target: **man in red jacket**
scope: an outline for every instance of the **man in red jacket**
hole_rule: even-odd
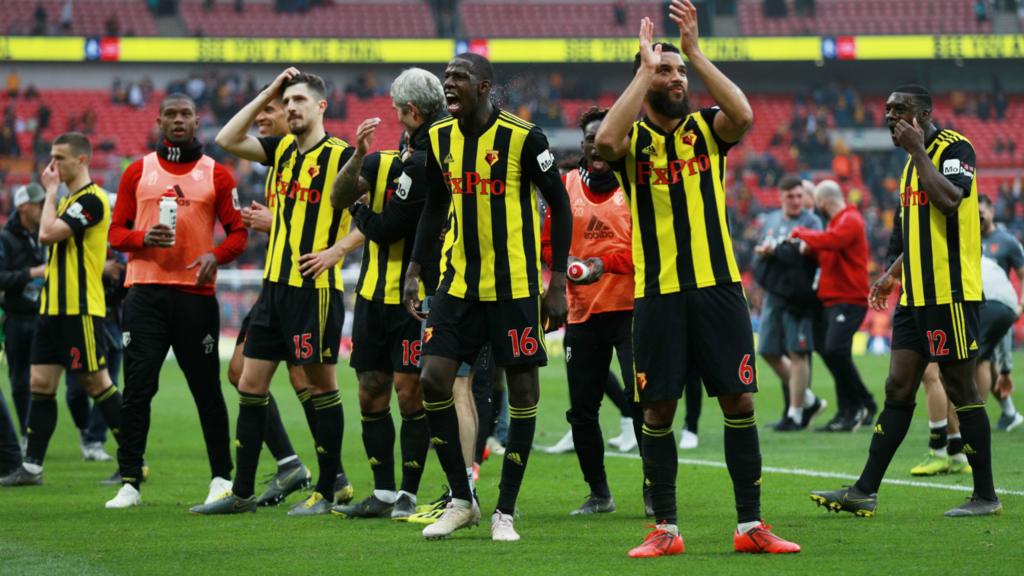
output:
[[[867,268],[868,246],[863,218],[855,206],[846,204],[840,187],[835,181],[825,180],[814,189],[815,205],[830,218],[825,231],[815,231],[799,227],[792,231],[791,236],[804,242],[809,250],[817,255],[820,268],[820,276],[817,293],[823,305],[827,327],[822,355],[836,383],[838,410],[836,416],[818,431],[854,431],[862,424],[871,422],[877,409],[874,399],[866,388],[852,359],[852,339],[866,315],[869,280]]]
[[[194,136],[198,123],[194,101],[184,94],[170,94],[163,99],[157,121],[163,136],[157,150],[130,165],[122,175],[109,236],[112,248],[129,254],[125,286],[130,287],[124,303],[124,398],[118,462],[123,485],[115,498],[106,503],[106,508],[124,508],[138,504],[143,461],[150,421],[150,404],[157,391],[160,372],[169,349],[173,349],[198,409],[212,475],[207,501],[214,500],[231,489],[232,468],[227,410],[219,381],[220,364],[218,350],[220,310],[215,295],[216,268],[235,259],[244,251],[248,235],[240,214],[234,178],[228,169],[203,153],[203,146]],[[175,225],[160,224],[160,203],[165,194],[174,198],[178,212]],[[214,245],[214,221],[219,221],[227,236],[218,246]]]

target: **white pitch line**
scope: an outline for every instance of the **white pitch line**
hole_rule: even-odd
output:
[[[848,480],[857,480],[858,476],[848,474],[796,468],[786,468],[763,466],[761,471],[765,472],[819,478],[828,478]],[[882,483],[894,485],[966,492],[972,492],[973,488],[969,486],[952,485],[939,483],[896,479],[883,479]],[[685,458],[679,458],[678,462],[682,464],[718,468],[727,468],[726,464],[723,462]],[[636,454],[627,453],[605,452],[607,457],[623,458],[639,460],[640,456]],[[997,494],[1006,495],[1024,496],[1024,491],[1018,490],[1000,489],[996,488]]]

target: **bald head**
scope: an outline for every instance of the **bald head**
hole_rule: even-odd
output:
[[[825,211],[831,217],[846,207],[846,205],[840,185],[836,182],[832,180],[824,180],[817,185],[814,189],[815,204],[821,209]]]

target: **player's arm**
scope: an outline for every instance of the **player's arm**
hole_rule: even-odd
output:
[[[925,147],[924,133],[915,119],[912,125],[900,120],[894,130],[894,138],[910,155],[918,176],[920,189],[927,191],[929,203],[933,204],[943,215],[949,216],[955,212],[963,199],[970,194],[973,181],[976,162],[975,150],[967,141],[954,142],[947,147],[940,158],[940,168],[936,168]]]
[[[753,121],[753,111],[744,93],[710,61],[700,48],[696,8],[690,0],[673,0],[669,8],[671,18],[680,28],[680,48],[687,58],[690,67],[702,81],[712,99],[720,108],[713,121],[714,132],[724,141],[728,143],[738,142],[751,126]]]
[[[791,238],[802,240],[812,249],[816,251],[838,251],[854,243],[863,232],[852,218],[844,218],[836,223],[831,229],[820,231],[802,227],[796,227],[791,233]]]
[[[390,244],[408,236],[417,227],[426,199],[426,181],[425,168],[410,162],[405,165],[396,190],[390,200],[385,203],[382,212],[376,213],[363,203],[352,204],[351,210],[356,227],[370,240],[382,244]]]
[[[447,188],[444,176],[432,147],[427,151],[425,168],[426,184],[426,199],[417,226],[416,237],[409,264],[407,268],[403,290],[403,302],[410,314],[422,320],[426,316],[420,312],[419,283],[423,264],[429,259],[444,227],[451,200],[450,192]]]
[[[547,330],[556,330],[564,323],[567,315],[566,290],[566,272],[572,236],[572,215],[567,191],[556,166],[545,135],[539,128],[534,128],[529,134],[524,144],[521,162],[524,169],[547,203],[551,219],[551,262],[549,283],[542,302],[543,328]]]
[[[336,176],[332,187],[330,199],[335,210],[342,210],[350,206],[359,198],[370,190],[370,186],[367,180],[361,177],[364,160],[372,143],[375,131],[380,122],[380,118],[371,118],[363,121],[357,129],[357,141],[354,151]]]
[[[661,45],[653,46],[653,36],[654,26],[652,21],[646,17],[642,20],[639,35],[639,50],[641,58],[640,66],[629,85],[616,101],[602,122],[595,137],[595,146],[601,157],[609,161],[615,161],[624,157],[628,152],[630,143],[630,131],[636,118],[640,112],[647,92],[661,62]]]
[[[225,124],[215,138],[217,145],[236,156],[253,161],[264,163],[271,159],[268,155],[263,144],[258,138],[249,134],[250,129],[260,111],[280,93],[285,82],[300,73],[295,67],[289,67],[277,76],[273,82],[237,113]]]
[[[344,260],[346,255],[364,244],[365,236],[357,229],[351,229],[348,234],[340,239],[333,245],[321,251],[302,255],[299,257],[300,273],[303,277],[315,279],[323,272],[332,268]]]

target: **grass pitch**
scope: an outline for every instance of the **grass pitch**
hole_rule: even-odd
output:
[[[675,572],[693,574],[941,574],[1020,574],[1024,561],[1024,430],[992,433],[996,484],[1003,491],[1004,514],[994,518],[950,519],[941,514],[969,495],[970,477],[936,477],[914,486],[908,471],[927,453],[927,418],[922,397],[911,432],[889,470],[888,481],[881,490],[878,517],[867,519],[826,513],[808,500],[808,490],[839,487],[860,472],[871,436],[867,427],[855,434],[775,433],[763,427],[781,412],[778,382],[763,365],[758,411],[764,464],[762,513],[778,534],[802,544],[802,554],[757,558],[733,554],[731,538],[735,523],[731,484],[723,464],[721,412],[713,401],[705,401],[698,449],[680,454],[678,502],[687,551],[682,557],[632,561],[625,553],[646,535],[640,495],[641,469],[635,454],[610,456],[605,463],[619,512],[584,519],[567,515],[587,494],[575,456],[533,452],[519,502],[521,543],[491,543],[487,523],[497,496],[500,462],[494,458],[483,466],[479,489],[485,517],[480,527],[460,532],[445,542],[424,542],[417,526],[383,520],[344,520],[333,517],[287,518],[287,505],[233,517],[196,517],[186,511],[205,497],[209,473],[194,406],[177,365],[168,361],[163,373],[162,391],[155,400],[147,457],[153,476],[142,488],[143,506],[125,511],[107,511],[102,506],[117,490],[98,484],[115,466],[81,461],[74,426],[62,402],[58,427],[47,457],[44,487],[0,490],[0,574],[369,574],[623,574]],[[354,374],[345,363],[338,368],[346,411],[345,464],[360,499],[373,488],[361,443]],[[537,445],[552,445],[566,430],[567,393],[563,366],[558,361],[544,369]],[[273,388],[299,457],[316,470],[312,444],[299,407],[281,369]],[[857,360],[866,380],[880,400],[888,357],[862,357]],[[435,458],[430,457],[420,494],[421,503],[438,496],[443,479]],[[815,363],[816,390],[834,404],[834,389],[821,361]],[[607,401],[602,419],[607,437],[618,434],[618,415]],[[236,393],[224,382],[233,432],[237,411]],[[264,449],[260,473],[272,473],[275,464]],[[994,423],[999,409],[990,401],[988,409]]]

